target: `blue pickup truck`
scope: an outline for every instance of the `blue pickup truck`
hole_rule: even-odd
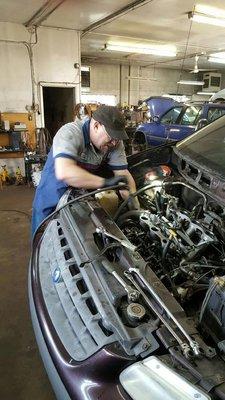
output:
[[[139,125],[134,135],[134,143],[139,144],[146,144],[149,146],[157,146],[171,142],[176,142],[185,138],[202,127],[212,122],[225,114],[225,103],[192,103],[188,104],[184,103],[179,103],[170,98],[160,97],[151,97],[145,101],[149,110],[149,118],[150,122],[143,123]]]

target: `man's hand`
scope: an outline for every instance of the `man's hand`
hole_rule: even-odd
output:
[[[101,186],[102,188],[107,187],[105,188],[112,186],[128,184],[128,180],[127,180],[126,176],[119,175],[117,176],[112,177],[114,178],[105,179],[103,185]]]

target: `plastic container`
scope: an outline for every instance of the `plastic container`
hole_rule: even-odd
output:
[[[95,196],[96,199],[102,207],[109,215],[113,216],[116,212],[118,208],[118,204],[119,200],[118,201],[118,196],[115,191],[111,190],[110,190],[99,193],[98,192]]]

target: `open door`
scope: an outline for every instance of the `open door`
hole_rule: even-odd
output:
[[[56,133],[62,125],[73,121],[73,117],[75,102],[75,88],[56,87],[52,87],[44,86],[43,89],[43,95],[44,115],[45,127],[49,132],[52,138],[53,138]]]

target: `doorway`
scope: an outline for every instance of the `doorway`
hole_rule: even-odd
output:
[[[61,126],[69,122],[73,121],[75,101],[75,88],[56,87],[52,87],[44,86],[43,89],[43,97],[44,115],[45,127],[49,132],[52,139]]]

